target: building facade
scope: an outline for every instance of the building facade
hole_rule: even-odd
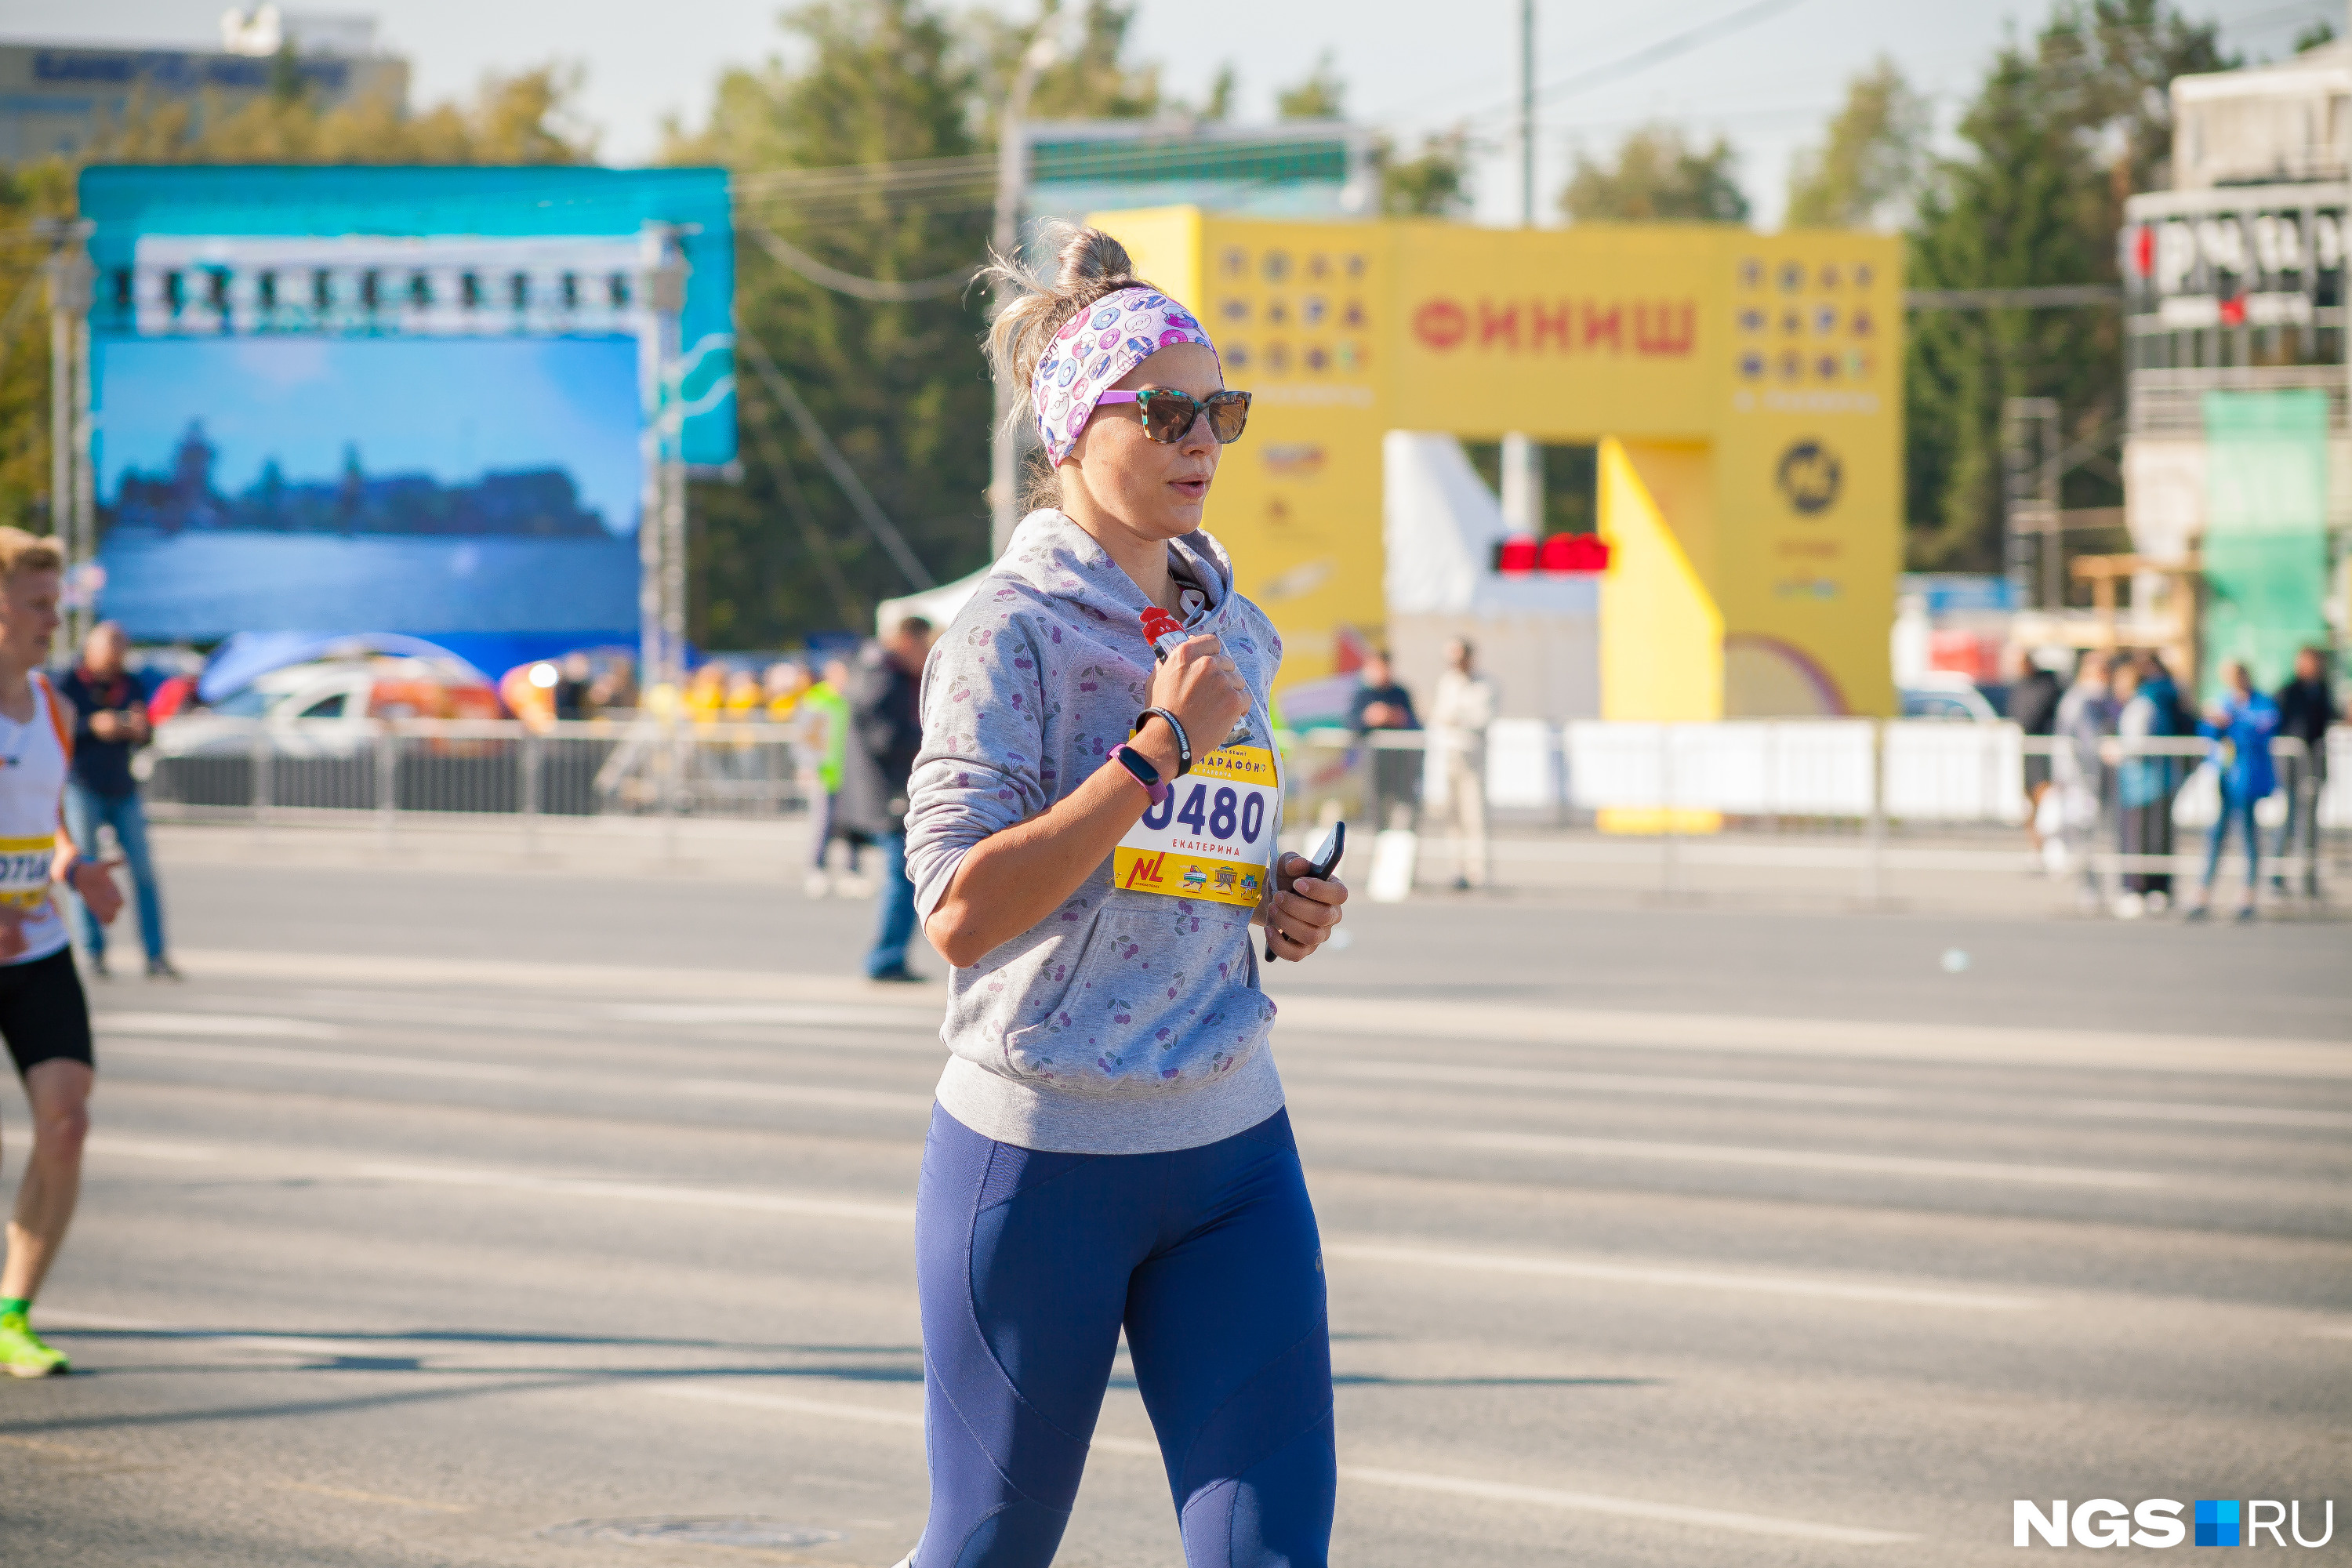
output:
[[[2195,607],[2160,602],[2195,579],[2143,575],[2134,604],[2168,622],[2186,612],[2197,616],[2208,678],[2222,658],[2247,658],[2267,685],[2284,679],[2294,646],[2344,637],[2346,524],[2352,521],[2352,436],[2347,436],[2347,256],[2352,249],[2352,45],[2328,44],[2281,64],[2175,79],[2173,188],[2131,198],[2118,247],[2126,291],[2129,422],[2125,451],[2126,515],[2137,555],[2152,563],[2198,563],[2204,591]]]
[[[405,103],[409,68],[405,60],[376,53],[301,52],[286,58],[244,53],[20,42],[0,44],[0,161],[14,166],[52,156],[77,157],[102,140],[135,111],[185,102],[195,115],[228,113],[270,92],[285,68],[293,69],[305,89],[325,107],[376,95]]]

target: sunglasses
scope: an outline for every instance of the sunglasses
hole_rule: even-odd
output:
[[[1097,399],[1097,404],[1135,403],[1147,437],[1159,444],[1173,444],[1185,438],[1205,414],[1212,435],[1220,445],[1236,441],[1244,432],[1251,403],[1250,393],[1225,389],[1201,400],[1179,391],[1148,387],[1138,392],[1107,392]]]

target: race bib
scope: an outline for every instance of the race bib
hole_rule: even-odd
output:
[[[1235,746],[1198,757],[1190,773],[1172,781],[1169,798],[1150,809],[1118,844],[1114,855],[1115,885],[1126,889],[1251,907],[1259,902],[1273,856],[1280,784],[1273,751],[1258,746]]]
[[[39,909],[48,900],[51,869],[55,853],[55,837],[47,836],[0,839],[0,904],[28,911]]]

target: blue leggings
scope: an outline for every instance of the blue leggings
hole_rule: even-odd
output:
[[[935,1107],[925,1151],[917,1213],[919,1281],[925,1352],[930,1513],[913,1559],[916,1568],[1041,1568],[1052,1561],[1068,1521],[1123,1324],[1139,1391],[1160,1444],[1189,1568],[1326,1568],[1336,1494],[1332,1387],[1319,1237],[1286,1111],[1210,1146],[1140,1156],[1034,1152],[982,1137]]]
[[[2227,839],[2233,825],[2242,827],[2247,870],[2246,882],[2250,900],[2258,886],[2260,853],[2255,796],[2232,795],[2224,789],[2221,800],[2221,810],[2210,831],[2207,860],[2201,885],[2209,890],[2216,879]]]

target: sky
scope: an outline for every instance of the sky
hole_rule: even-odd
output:
[[[1538,221],[1558,222],[1551,206],[1579,149],[1602,153],[1645,120],[1672,120],[1703,138],[1730,140],[1759,226],[1778,223],[1792,155],[1819,138],[1848,80],[1885,54],[1930,99],[1947,132],[2005,37],[2028,34],[2049,15],[2049,0],[1657,0],[1642,7],[1582,0],[1535,0],[1538,85],[1590,75],[1538,109]],[[1327,50],[1348,86],[1349,116],[1407,139],[1466,120],[1486,146],[1475,169],[1476,217],[1486,222],[1517,222],[1519,184],[1514,134],[1520,3],[1513,0],[1140,0],[1133,55],[1163,63],[1166,89],[1198,102],[1223,62],[1240,70],[1240,119],[1270,118],[1275,90],[1306,77]],[[665,118],[698,122],[718,74],[729,65],[754,63],[788,47],[773,19],[790,0],[382,0],[347,7],[378,16],[384,45],[412,60],[414,102],[464,95],[483,74],[561,59],[586,68],[583,109],[610,162],[644,162],[657,149]],[[69,23],[52,0],[0,0],[0,37],[216,46],[223,0],[75,0]],[[2253,59],[2282,58],[2300,28],[2320,17],[2346,26],[2345,0],[2187,0],[2189,16],[2222,21],[2225,45]],[[1723,24],[1698,46],[1644,69],[1609,70],[1620,58],[1717,21]],[[338,9],[332,0],[299,0],[289,11]],[[1028,16],[1028,6],[1000,2],[988,8]]]
[[[199,419],[215,449],[214,489],[230,496],[249,489],[273,457],[289,483],[331,479],[341,474],[345,444],[356,440],[362,467],[371,475],[424,471],[449,484],[478,480],[490,453],[502,471],[554,466],[569,469],[584,502],[617,533],[632,531],[639,503],[637,351],[634,339],[346,339],[255,336],[246,338],[102,340],[95,370],[102,444],[99,465],[101,494],[112,498],[126,468],[165,473],[191,419]]]

